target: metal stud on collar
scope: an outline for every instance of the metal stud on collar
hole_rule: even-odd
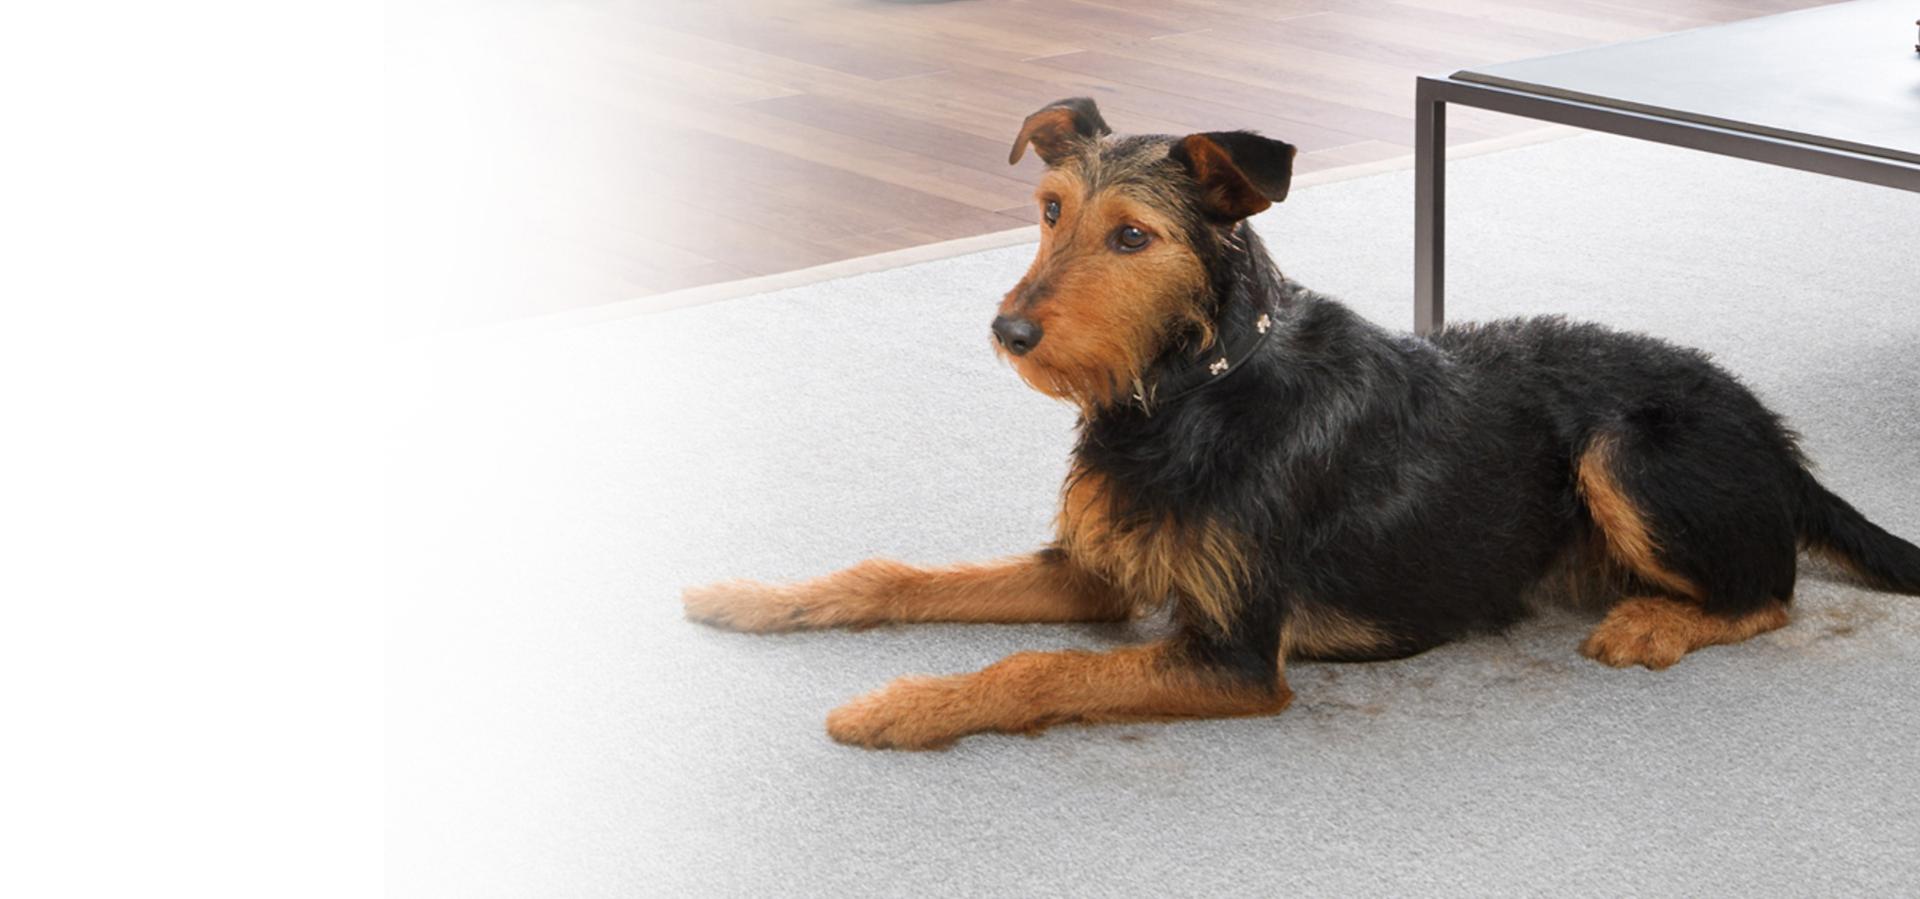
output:
[[[1247,329],[1236,334],[1226,325],[1246,320],[1235,316],[1229,322],[1223,321],[1216,337],[1217,342],[1209,348],[1219,354],[1209,361],[1189,363],[1170,370],[1156,373],[1155,377],[1136,382],[1133,398],[1149,415],[1156,408],[1220,380],[1253,357],[1259,348],[1275,329],[1274,317],[1262,309]]]

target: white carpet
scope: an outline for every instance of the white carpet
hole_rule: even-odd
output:
[[[1914,894],[1920,880],[1920,599],[1871,593],[1805,573],[1793,625],[1739,646],[1701,651],[1664,673],[1608,670],[1575,654],[1586,622],[1558,618],[1392,664],[1293,666],[1294,707],[1279,718],[1054,730],[1040,737],[973,736],[946,753],[875,753],[832,744],[821,726],[828,709],[899,674],[969,671],[1020,649],[1111,645],[1131,638],[1128,627],[934,626],[760,637],[715,632],[681,620],[679,588],[735,575],[776,579],[820,574],[875,554],[932,563],[1005,555],[1044,542],[1071,438],[1072,412],[1027,390],[987,349],[992,308],[1032,255],[1015,247],[648,317],[443,346],[408,359],[415,384],[393,429],[394,569],[406,601],[394,610],[390,647],[390,872],[395,896],[1364,894],[1743,895]],[[1583,137],[1456,162],[1450,183],[1450,299],[1455,319],[1560,311],[1709,348],[1800,429],[1826,483],[1895,533],[1920,538],[1920,196],[1615,139]],[[1410,323],[1411,173],[1304,189],[1256,223],[1289,274],[1396,328]]]

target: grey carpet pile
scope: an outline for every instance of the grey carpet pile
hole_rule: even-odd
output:
[[[989,353],[987,320],[1032,253],[1018,246],[664,314],[458,342],[410,353],[392,432],[395,602],[390,643],[390,866],[394,895],[494,896],[1055,895],[1828,895],[1920,892],[1920,599],[1865,592],[1831,573],[1803,572],[1793,625],[1740,646],[1700,651],[1666,672],[1607,670],[1575,653],[1589,622],[1565,613],[1397,663],[1293,666],[1294,706],[1278,718],[1053,730],[1038,738],[980,735],[942,753],[874,753],[830,743],[822,719],[834,705],[903,674],[971,671],[1021,649],[1118,646],[1151,626],[928,626],[764,637],[710,631],[681,619],[680,588],[734,576],[779,580],[821,574],[875,555],[934,564],[1024,552],[1045,542],[1071,438],[1072,411],[1029,391]],[[1452,166],[1450,296],[1455,319],[1561,312],[1709,348],[1800,429],[1826,483],[1894,532],[1920,538],[1920,205],[1914,195],[1593,135],[1464,160]],[[1398,329],[1410,322],[1411,174],[1402,172],[1299,191],[1256,223],[1289,274]]]

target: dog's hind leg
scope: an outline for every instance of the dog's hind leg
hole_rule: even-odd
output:
[[[687,589],[682,597],[688,619],[718,627],[754,633],[836,627],[862,627],[895,622],[936,622],[1039,623],[1125,620],[1134,609],[1102,581],[1071,563],[1059,551],[1050,550],[991,563],[922,568],[886,560],[872,560],[825,577],[787,586],[740,580]]]
[[[1693,602],[1660,597],[1631,597],[1618,602],[1584,642],[1580,651],[1589,657],[1613,667],[1643,666],[1653,670],[1665,669],[1689,652],[1712,645],[1735,643],[1787,625],[1789,618],[1784,604],[1775,602],[1746,614],[1731,617],[1709,613]]]
[[[955,676],[902,678],[882,689],[857,698],[833,711],[827,719],[828,734],[839,742],[873,748],[938,749],[967,734],[990,731],[1029,733],[1060,723],[1277,715],[1293,698],[1282,676],[1248,679],[1196,663],[1171,641],[1100,653],[1077,651],[1018,653],[975,673]]]
[[[1787,504],[1774,494],[1784,489],[1765,447],[1704,448],[1702,438],[1667,435],[1657,450],[1608,432],[1596,437],[1577,462],[1576,478],[1582,501],[1613,562],[1625,569],[1649,594],[1620,600],[1580,647],[1583,654],[1610,666],[1665,669],[1689,652],[1712,645],[1735,643],[1785,625],[1793,587],[1796,545]]]

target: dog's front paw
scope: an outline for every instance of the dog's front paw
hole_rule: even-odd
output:
[[[965,707],[955,678],[902,678],[882,689],[860,696],[833,710],[827,717],[826,725],[829,735],[838,742],[873,749],[927,750],[945,748],[960,737],[980,729],[968,726],[964,718]]]
[[[682,598],[685,615],[689,620],[723,629],[757,633],[788,631],[818,626],[811,618],[808,607],[790,589],[748,580],[733,580],[719,583],[684,589]]]

